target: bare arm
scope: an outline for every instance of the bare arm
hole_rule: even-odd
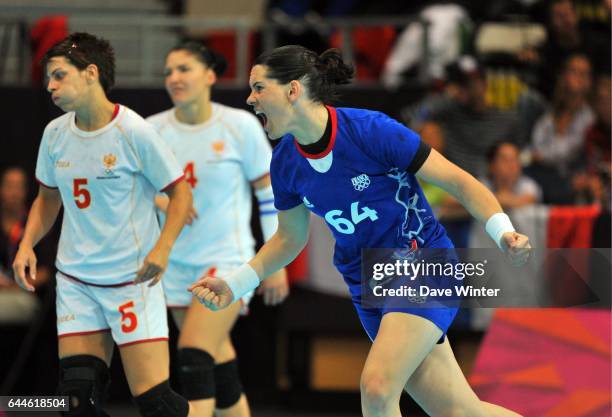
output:
[[[294,260],[305,246],[308,240],[308,228],[310,220],[310,213],[303,204],[300,205],[289,210],[283,210],[278,213],[278,219],[279,223],[277,231],[268,242],[266,242],[256,255],[249,263],[256,272],[261,281],[270,275],[284,267]]]
[[[494,194],[503,208],[509,209],[522,207],[528,205],[534,204],[537,202],[537,198],[531,194],[516,194],[509,191],[500,191]]]
[[[29,268],[29,275],[32,280],[36,280],[36,266],[37,260],[33,248],[49,231],[56,220],[62,205],[61,196],[59,190],[40,186],[38,195],[34,201],[30,210],[23,237],[13,263],[13,269],[15,278],[18,284],[23,288],[30,291],[34,291],[34,286],[28,280],[26,276],[26,267]]]
[[[493,215],[503,212],[502,208],[492,192],[468,173],[450,162],[436,151],[432,149],[430,154],[418,172],[417,176],[442,188],[460,201],[470,214],[483,224],[487,224]],[[524,264],[528,260],[530,245],[527,236],[511,231],[503,233],[495,243],[508,252],[511,262],[517,265]]]
[[[269,174],[251,182],[251,184],[255,191],[255,194],[259,203],[259,210],[260,214],[259,219],[264,241],[269,240],[274,234],[278,228],[278,216],[274,208],[273,203],[274,197]],[[265,279],[257,289],[256,293],[262,296],[265,305],[276,305],[282,302],[289,294],[289,286],[287,272],[283,267]]]
[[[182,180],[175,184],[166,191],[169,198],[169,202],[167,208],[167,218],[156,246],[161,246],[169,251],[174,244],[184,225],[193,202],[190,188],[186,181]]]
[[[170,252],[187,219],[189,211],[192,205],[192,195],[188,184],[183,179],[177,183],[171,186],[166,192],[169,197],[169,202],[167,208],[167,217],[158,240],[145,259],[142,266],[137,274],[136,283],[152,280],[149,286],[155,285],[161,278],[163,271],[166,269]]]
[[[449,161],[432,148],[430,155],[417,173],[417,176],[428,182],[435,184],[446,191],[458,200],[467,209],[469,213],[483,224],[494,214],[503,211],[499,203],[496,199],[492,192],[468,173]]]
[[[308,228],[310,217],[310,213],[302,204],[292,209],[280,211],[278,215],[279,223],[277,231],[248,264],[242,266],[223,279],[211,277],[203,277],[189,287],[189,291],[208,307],[214,310],[224,308],[255,288],[262,281],[291,262],[306,245],[308,238]]]
[[[164,194],[157,194],[155,197],[155,205],[158,209],[164,213],[167,213],[168,207],[170,200],[168,196]],[[196,221],[199,216],[195,208],[196,207],[191,206],[186,222],[187,225],[192,225],[194,221]]]

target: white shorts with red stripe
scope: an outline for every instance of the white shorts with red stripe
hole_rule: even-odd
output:
[[[168,340],[167,314],[162,285],[158,284],[152,287],[148,287],[148,283],[138,284],[128,283],[105,287],[87,284],[78,278],[68,276],[58,271],[57,276],[57,300],[56,304],[57,316],[58,338],[74,335],[82,335],[110,331],[115,342],[120,347],[138,343],[161,340]]]
[[[241,266],[237,264],[221,265],[216,267],[211,265],[199,266],[186,265],[170,261],[162,279],[167,304],[169,308],[187,308],[192,302],[192,294],[186,289],[192,284],[204,275],[212,273],[213,276],[223,277],[236,268]],[[241,298],[241,315],[248,315],[248,306],[255,292],[250,292]]]

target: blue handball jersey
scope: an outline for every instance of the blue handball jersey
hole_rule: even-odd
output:
[[[331,138],[326,150],[316,155],[305,154],[292,135],[285,135],[274,149],[271,165],[271,176],[277,210],[287,210],[303,204],[316,215],[324,218],[336,241],[334,263],[351,286],[358,285],[359,274],[362,248],[388,248],[417,247],[452,247],[443,228],[435,218],[414,175],[408,171],[422,144],[417,134],[383,113],[360,109],[328,107],[331,120]]]

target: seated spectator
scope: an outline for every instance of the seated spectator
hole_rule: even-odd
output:
[[[606,33],[590,30],[582,25],[578,16],[574,2],[570,0],[551,0],[548,5],[547,16],[547,41],[536,50],[523,51],[520,56],[523,60],[531,62],[537,66],[537,81],[538,89],[549,99],[553,97],[556,83],[556,77],[551,77],[551,71],[562,66],[570,56],[578,53],[586,55],[598,71],[610,71],[610,38],[609,29]]]
[[[17,293],[22,294],[12,276],[12,263],[25,227],[27,216],[27,208],[26,204],[27,194],[27,176],[23,169],[16,167],[10,167],[4,171],[0,177],[0,219],[1,223],[0,234],[0,288],[6,295],[6,291],[14,289]],[[43,263],[38,270],[36,286],[44,285],[48,280],[50,275],[50,268]],[[9,308],[0,315],[3,319],[7,319],[9,313],[20,317],[24,317]],[[3,309],[7,307],[7,303],[0,303]],[[28,303],[17,302],[18,305],[27,305]]]
[[[570,56],[562,68],[556,87],[551,110],[544,114],[537,122],[532,135],[531,154],[534,165],[530,169],[545,190],[545,203],[573,203],[573,191],[571,185],[574,176],[579,169],[586,130],[593,123],[594,115],[588,103],[588,96],[591,86],[591,67],[587,56],[577,54]],[[549,191],[554,194],[546,195]]]
[[[577,190],[579,202],[600,204],[609,210],[610,204],[610,180],[612,168],[611,159],[611,145],[612,141],[611,132],[611,85],[610,74],[598,76],[595,84],[592,103],[595,114],[595,121],[587,130],[585,136],[584,152],[585,170],[583,175],[578,178],[574,183]]]
[[[28,209],[27,205],[28,181],[25,171],[18,167],[11,167],[4,170],[0,177],[0,338],[4,342],[0,343],[0,385],[5,384],[5,377],[10,381],[8,387],[14,392],[24,395],[44,392],[51,395],[57,372],[49,363],[55,363],[53,358],[57,355],[54,341],[57,336],[55,328],[55,315],[49,311],[42,311],[52,305],[47,300],[52,295],[53,288],[49,283],[52,271],[54,251],[52,242],[53,237],[45,239],[37,247],[37,278],[33,285],[37,288],[35,293],[27,292],[18,287],[13,278],[12,264],[25,227]],[[35,356],[30,350],[32,345],[24,346],[25,335],[34,329],[37,336],[34,343],[40,343],[47,348],[37,350]],[[30,354],[26,362],[30,364],[23,369],[13,369],[13,365],[20,363],[15,358],[23,354]]]
[[[446,146],[444,155],[451,161],[478,178],[486,173],[486,153],[491,146],[501,140],[512,140],[519,144],[523,142],[523,136],[516,112],[499,110],[489,105],[486,98],[487,85],[484,70],[473,57],[465,56],[447,68],[448,84],[446,94],[428,98],[411,113],[403,113],[404,118],[410,118],[409,125],[418,130],[428,124],[437,125],[442,133]]]
[[[522,169],[520,161],[520,150],[514,143],[502,141],[492,146],[487,154],[488,166],[488,176],[478,179],[493,192],[500,203],[505,210],[521,207],[541,202],[542,191],[535,181],[528,177],[522,174]]]

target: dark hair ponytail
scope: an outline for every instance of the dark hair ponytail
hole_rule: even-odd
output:
[[[338,94],[336,89],[337,85],[348,84],[354,75],[354,68],[343,61],[341,53],[338,49],[328,49],[319,56],[315,52],[298,45],[287,45],[262,54],[255,60],[255,65],[263,65],[267,67],[267,76],[282,84],[286,84],[293,80],[301,80],[307,87],[310,98],[315,101],[327,103],[337,98]]]
[[[184,50],[192,54],[201,62],[209,68],[213,70],[218,77],[221,77],[227,68],[227,62],[224,56],[199,42],[192,40],[186,40],[173,47],[169,52]]]
[[[327,80],[329,84],[337,85],[348,84],[354,75],[354,71],[353,67],[348,65],[343,62],[343,59],[339,50],[334,48],[335,49],[328,49],[319,56],[320,64],[320,72]]]

